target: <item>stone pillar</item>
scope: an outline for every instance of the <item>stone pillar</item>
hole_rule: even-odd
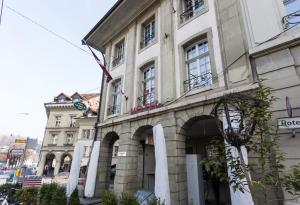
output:
[[[163,123],[164,135],[165,135],[167,150],[169,178],[169,182],[171,195],[171,205],[187,205],[187,177],[186,173],[185,144],[185,137],[177,133],[177,127],[175,118],[174,113],[170,113],[170,114],[163,118],[167,118],[162,121]]]
[[[47,153],[48,152],[41,152],[40,155],[40,159],[38,165],[37,175],[40,176],[42,176],[43,173],[43,169],[45,164]]]
[[[138,141],[133,137],[131,132],[130,129],[130,124],[128,123],[123,123],[120,135],[119,146],[119,151],[122,152],[126,152],[126,156],[120,157],[118,157],[118,163],[116,169],[117,169],[114,184],[114,192],[120,195],[123,191],[124,192],[132,193],[136,191],[138,187],[138,168],[137,170],[138,162]]]
[[[56,153],[55,158],[56,161],[54,171],[54,176],[56,176],[59,172],[59,171],[61,165],[61,161],[62,153],[58,153],[60,152]]]

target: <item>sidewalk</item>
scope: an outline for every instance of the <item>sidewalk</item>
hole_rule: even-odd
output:
[[[101,203],[101,199],[87,199],[81,198],[80,200],[80,204],[83,205],[100,205]]]

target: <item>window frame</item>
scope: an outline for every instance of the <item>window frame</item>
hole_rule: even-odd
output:
[[[54,127],[58,127],[56,128],[60,127],[62,116],[60,115],[56,115],[55,118],[55,122]]]
[[[148,47],[155,43],[155,42],[157,38],[157,28],[158,30],[157,24],[157,20],[156,13],[148,18],[142,23],[141,22],[141,27],[140,44],[140,49],[143,49]],[[145,30],[147,26],[150,26],[149,36],[149,40],[145,41],[146,37],[145,33],[147,31]]]
[[[50,137],[49,144],[52,145],[57,145],[58,139],[58,134],[56,133],[50,133]]]
[[[201,38],[200,40],[194,41],[184,48],[184,65],[186,75],[186,79],[184,82],[185,90],[191,91],[192,90],[197,90],[197,89],[209,86],[213,84],[213,67],[211,59],[211,52],[208,38]],[[196,86],[191,84],[191,80],[192,82],[193,78],[191,78],[191,69],[189,66],[194,62],[196,63],[196,67],[197,73],[200,73],[200,75],[196,76],[194,79],[206,75],[210,78],[208,83],[202,83],[202,79],[199,84],[196,79],[196,84],[198,84]],[[201,65],[205,65],[205,71],[202,71],[200,62],[202,58],[206,61],[207,56],[209,60],[209,70],[208,72],[206,67],[206,63]],[[188,56],[188,51],[195,46],[196,54],[195,56],[189,59]],[[199,53],[199,45],[205,43],[206,43],[207,50],[203,53]]]
[[[155,102],[156,98],[156,87],[157,87],[156,83],[156,79],[157,75],[156,76],[157,68],[156,70],[155,65],[154,63],[144,67],[144,69],[142,71],[143,80],[142,81],[142,93],[143,91],[142,100],[142,105],[148,105]],[[149,93],[147,92],[146,94],[148,83],[149,81],[150,83],[150,91]],[[151,73],[149,78],[147,78],[147,72]],[[151,101],[148,101],[148,96],[150,96]],[[153,71],[153,76],[152,73],[152,69]],[[153,88],[152,86],[153,83]]]
[[[74,133],[67,133],[66,135],[66,139],[65,143],[68,145],[72,145],[74,142]],[[68,140],[71,138],[71,141]]]
[[[111,102],[109,107],[108,110],[108,116],[112,115],[116,115],[121,113],[122,97],[122,80],[120,79],[116,79],[115,81],[111,83],[111,87],[110,102]],[[115,90],[117,84],[119,86],[119,90]],[[119,98],[119,103],[117,102],[118,100]]]
[[[195,12],[193,9],[193,15],[190,16],[186,18],[185,15],[185,13],[188,13],[188,11],[185,7],[185,0],[180,0],[180,4],[179,2],[177,10],[181,12],[178,12],[178,29],[182,27],[182,26],[205,13],[209,11],[208,4],[208,0],[203,0],[203,5],[201,6],[202,8],[198,11]],[[195,2],[195,0],[191,0],[189,1]],[[193,5],[195,4],[194,2]]]
[[[114,49],[112,63],[112,67],[116,67],[122,64],[123,62],[124,64],[125,56],[125,38],[123,38],[114,45]],[[121,52],[118,51],[122,50],[121,51]],[[121,45],[123,46],[120,46]]]

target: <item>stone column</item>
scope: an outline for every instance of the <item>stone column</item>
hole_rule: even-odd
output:
[[[41,155],[40,158],[38,165],[37,175],[40,176],[42,176],[43,172],[43,169],[45,164],[47,153],[48,152],[41,152],[40,155]]]
[[[55,159],[56,161],[54,171],[54,176],[56,176],[59,172],[60,167],[61,165],[61,161],[62,153],[58,152],[57,154],[56,152]]]
[[[138,187],[138,176],[137,178],[138,173],[137,169],[138,163],[138,144],[137,140],[132,137],[132,134],[130,130],[130,124],[128,123],[123,123],[120,135],[119,146],[119,151],[122,152],[126,152],[126,156],[118,157],[118,161],[116,169],[116,174],[114,184],[114,192],[118,194],[122,194],[120,193],[125,192],[133,193]]]
[[[187,205],[187,178],[186,171],[185,148],[185,137],[178,133],[176,122],[176,118],[173,112],[168,114],[168,115],[164,116],[164,120],[162,120],[163,124],[164,133],[166,141],[167,155],[168,164],[169,180],[171,200],[172,205]]]

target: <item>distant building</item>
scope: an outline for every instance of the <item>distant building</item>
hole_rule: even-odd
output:
[[[0,149],[0,163],[4,164],[5,163],[7,162],[8,158],[9,146],[8,146],[4,145],[6,146],[1,146]]]
[[[95,124],[98,106],[99,94],[92,93],[90,94],[80,94],[76,92],[71,96],[62,93],[55,97],[53,101],[45,104],[45,107],[48,119],[44,135],[44,137],[40,153],[40,158],[38,166],[38,175],[49,176],[54,176],[61,172],[68,172],[70,171],[75,143],[79,140],[85,141],[85,155],[82,166],[86,166],[88,161],[89,151],[90,153],[93,137],[93,128]],[[84,111],[80,111],[75,108],[73,103],[79,101],[84,103],[88,109]]]

